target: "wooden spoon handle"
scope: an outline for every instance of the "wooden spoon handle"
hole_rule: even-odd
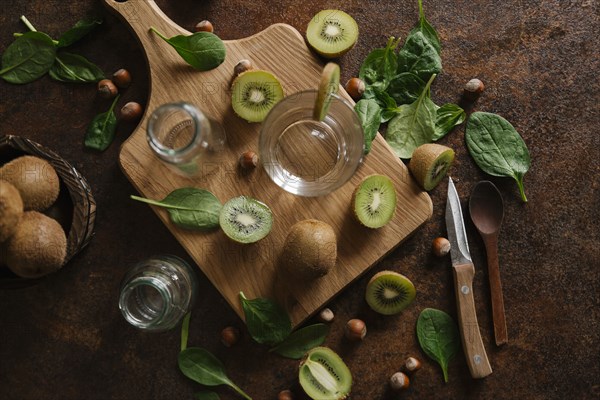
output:
[[[490,236],[484,239],[486,248],[488,267],[489,282],[490,286],[491,298],[493,317],[493,321],[496,345],[499,346],[507,343],[508,339],[505,312],[503,298],[502,287],[499,268],[499,264],[497,244],[497,238],[494,236]]]
[[[482,378],[492,373],[492,369],[490,365],[480,333],[476,312],[473,293],[472,284],[475,271],[472,263],[467,264],[457,265],[453,267],[459,322],[459,327],[464,351],[469,369],[473,378]]]

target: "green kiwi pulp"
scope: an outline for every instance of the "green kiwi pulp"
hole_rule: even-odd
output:
[[[340,68],[337,64],[330,62],[324,68],[322,73],[317,96],[313,113],[313,118],[318,121],[322,121],[327,114],[332,97],[332,94],[336,94],[339,90],[340,74]]]
[[[345,399],[350,393],[352,382],[351,372],[341,358],[333,351],[326,347],[316,347],[308,352],[300,365],[299,374],[299,380],[302,387],[305,392],[311,399],[318,400],[330,400]]]
[[[243,196],[229,199],[224,205],[220,213],[219,222],[222,229],[229,238],[240,243],[253,243],[265,237],[271,231],[273,219],[271,211],[267,205],[257,200]]]
[[[455,153],[451,148],[441,145],[433,143],[420,145],[414,152],[408,166],[416,181],[423,189],[427,191],[431,190],[438,185],[441,180],[446,176],[448,170],[453,162]]]
[[[272,73],[261,70],[249,70],[237,76],[232,85],[232,106],[236,114],[242,118],[250,122],[262,122],[272,107],[284,97],[283,89],[278,79]]]
[[[387,176],[381,175],[371,175],[364,179],[355,190],[353,197],[353,208],[354,214],[360,223],[369,228],[380,228],[387,224],[392,218],[395,211],[397,198],[393,183]]]
[[[327,9],[329,10],[323,10],[316,14],[308,25],[306,33],[307,40],[311,47],[318,53],[324,57],[329,58],[339,57],[351,49],[357,41],[359,32],[357,22],[348,14],[339,10]]]
[[[373,310],[381,314],[390,315],[399,313],[412,303],[416,295],[416,291],[412,282],[405,276],[392,271],[381,271],[373,276],[367,285],[365,297],[367,303]]]

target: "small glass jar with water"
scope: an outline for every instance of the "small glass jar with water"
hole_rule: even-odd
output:
[[[136,328],[149,331],[165,331],[175,327],[190,310],[196,298],[197,284],[195,274],[190,265],[180,258],[172,255],[157,255],[134,265],[125,275],[121,284],[119,302],[119,307],[125,319]]]
[[[154,154],[178,174],[189,177],[197,175],[201,170],[201,163],[210,163],[224,147],[226,139],[224,131],[221,125],[208,117],[200,110],[192,104],[184,102],[170,103],[162,105],[153,111],[149,118],[147,128],[147,141]]]

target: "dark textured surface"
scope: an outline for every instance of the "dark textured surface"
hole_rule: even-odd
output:
[[[591,399],[600,397],[600,326],[599,229],[600,213],[598,72],[600,68],[597,38],[600,27],[597,1],[479,1],[425,1],[426,15],[442,36],[444,70],[431,89],[436,103],[459,101],[464,83],[476,76],[485,82],[486,90],[473,109],[498,113],[508,119],[520,132],[531,152],[532,166],[524,181],[529,204],[521,204],[514,181],[488,177],[475,166],[464,144],[464,124],[441,141],[455,149],[457,157],[452,172],[464,205],[477,180],[492,179],[505,197],[505,217],[499,243],[509,344],[499,349],[494,344],[483,242],[467,218],[467,231],[477,272],[474,287],[481,330],[494,373],[482,381],[471,380],[462,352],[450,365],[449,383],[444,385],[439,368],[420,351],[413,329],[420,310],[433,306],[456,316],[450,262],[430,255],[431,239],[444,234],[445,182],[431,192],[435,212],[431,220],[372,270],[392,269],[410,276],[418,290],[416,302],[399,316],[383,317],[370,311],[362,298],[370,273],[347,289],[329,305],[337,315],[326,343],[341,354],[354,374],[353,399],[393,399],[386,382],[408,355],[418,356],[425,364],[401,398],[456,399]],[[127,325],[117,309],[118,284],[127,266],[158,251],[186,257],[182,249],[148,207],[133,203],[127,197],[135,191],[120,172],[117,162],[119,146],[136,127],[132,124],[120,124],[116,142],[102,155],[84,149],[81,142],[87,124],[95,114],[108,108],[108,102],[96,98],[94,85],[77,86],[53,82],[47,77],[22,87],[0,82],[0,134],[23,135],[59,152],[89,180],[98,203],[96,234],[89,247],[65,268],[32,288],[0,292],[0,399],[152,399],[191,398],[200,386],[182,377],[176,366],[180,331],[157,334],[140,333]],[[12,32],[25,30],[18,18],[24,13],[38,28],[56,37],[86,14],[102,14],[106,23],[74,48],[110,72],[125,66],[135,79],[120,101],[146,102],[149,91],[143,54],[124,25],[107,13],[99,1],[23,1],[4,0],[0,17],[0,52],[12,41]],[[244,326],[211,284],[199,273],[201,294],[191,319],[190,344],[206,347],[223,361],[231,378],[256,399],[273,399],[285,387],[298,392],[297,362],[272,355],[244,334],[240,343],[229,350],[219,343],[219,331],[227,325]],[[267,2],[159,1],[160,7],[180,25],[190,28],[202,18],[211,20],[222,39],[246,37],[276,22],[287,22],[301,31],[322,5],[298,1]],[[373,47],[382,47],[389,35],[404,37],[417,20],[417,1],[327,1],[326,8],[342,8],[356,18],[362,31],[357,46],[340,60],[343,81],[357,74],[361,61]],[[365,319],[369,331],[363,343],[352,346],[343,339],[343,324],[353,316]],[[222,399],[237,398],[228,388],[217,388]]]

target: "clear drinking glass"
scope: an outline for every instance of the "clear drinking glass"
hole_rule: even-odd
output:
[[[162,105],[152,112],[149,118],[147,128],[147,140],[155,155],[178,173],[185,176],[195,176],[200,170],[200,162],[209,162],[218,151],[222,150],[225,144],[225,134],[221,125],[209,118],[201,111],[192,104],[182,102],[178,103],[170,103]]]
[[[149,331],[164,331],[175,327],[192,307],[196,296],[197,286],[196,278],[190,265],[180,258],[172,255],[157,255],[134,265],[125,275],[121,284],[119,302],[119,307],[125,319],[136,328]]]
[[[363,131],[359,118],[351,104],[337,95],[333,95],[327,115],[323,121],[313,120],[313,111],[317,95],[317,90],[307,90],[286,97],[274,106],[263,123],[259,139],[259,154],[266,172],[275,183],[288,192],[302,196],[320,196],[330,193],[344,184],[352,177],[363,157],[364,147]]]

